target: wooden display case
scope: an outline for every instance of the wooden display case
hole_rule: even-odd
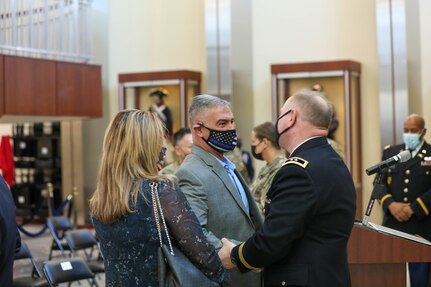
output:
[[[274,123],[279,115],[280,109],[285,101],[296,92],[302,89],[312,89],[313,84],[320,84],[323,88],[324,94],[333,105],[338,118],[339,124],[338,128],[333,136],[344,152],[344,159],[353,177],[357,193],[357,210],[356,217],[362,218],[362,175],[361,152],[360,85],[360,80],[361,64],[350,60],[344,60],[342,61],[314,62],[304,63],[278,64],[271,65],[272,83],[272,100],[273,106],[272,112]]]
[[[151,72],[135,73],[119,74],[120,110],[128,108],[135,108],[143,110],[148,110],[151,105],[151,100],[149,96],[152,89],[159,88],[166,89],[169,95],[164,99],[166,106],[168,106],[172,113],[173,125],[172,131],[176,132],[179,128],[188,126],[188,106],[192,98],[200,93],[201,87],[201,72],[182,70],[176,70],[174,71],[167,71]]]

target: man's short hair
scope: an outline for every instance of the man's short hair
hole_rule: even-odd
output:
[[[331,121],[333,110],[332,106],[325,97],[322,96],[319,92],[308,90],[301,90],[294,95],[291,102],[292,106],[299,107],[302,112],[303,119],[311,124],[316,127],[328,129],[329,125]]]
[[[191,104],[189,108],[189,121],[190,125],[192,125],[196,124],[196,121],[197,115],[207,111],[208,109],[218,107],[229,107],[230,109],[230,103],[218,97],[210,95],[199,95],[194,97],[193,98]]]
[[[183,137],[188,134],[191,134],[191,130],[188,128],[181,128],[176,132],[174,133],[173,138],[173,146],[176,146],[179,141],[182,140]]]

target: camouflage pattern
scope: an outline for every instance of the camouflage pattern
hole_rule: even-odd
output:
[[[276,159],[270,164],[265,165],[259,172],[256,178],[251,187],[251,191],[258,206],[261,213],[263,214],[263,208],[265,203],[266,195],[271,185],[273,179],[276,173],[286,160],[284,154],[280,154],[278,158]]]
[[[170,174],[174,175],[176,173],[180,166],[178,162],[176,161],[164,167],[160,172],[160,174]]]

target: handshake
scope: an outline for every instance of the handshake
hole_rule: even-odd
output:
[[[221,249],[218,251],[218,255],[220,258],[223,265],[226,269],[232,269],[236,267],[235,263],[231,260],[231,255],[232,249],[237,245],[225,238],[222,238],[221,241],[223,245]],[[257,268],[259,269],[254,269],[251,271],[255,272],[259,272],[263,271],[263,268]]]

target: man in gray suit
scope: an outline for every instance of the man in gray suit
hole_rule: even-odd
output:
[[[179,184],[201,224],[207,239],[214,245],[217,250],[222,247],[221,238],[226,237],[235,242],[239,243],[245,240],[250,236],[261,226],[262,222],[259,211],[245,182],[233,164],[223,154],[235,148],[237,139],[234,118],[229,103],[217,97],[206,95],[201,95],[193,98],[189,111],[189,120],[193,137],[192,153],[186,157],[176,174],[179,179]],[[261,277],[259,273],[240,274],[237,270],[230,271],[231,281],[229,286],[261,286]]]

